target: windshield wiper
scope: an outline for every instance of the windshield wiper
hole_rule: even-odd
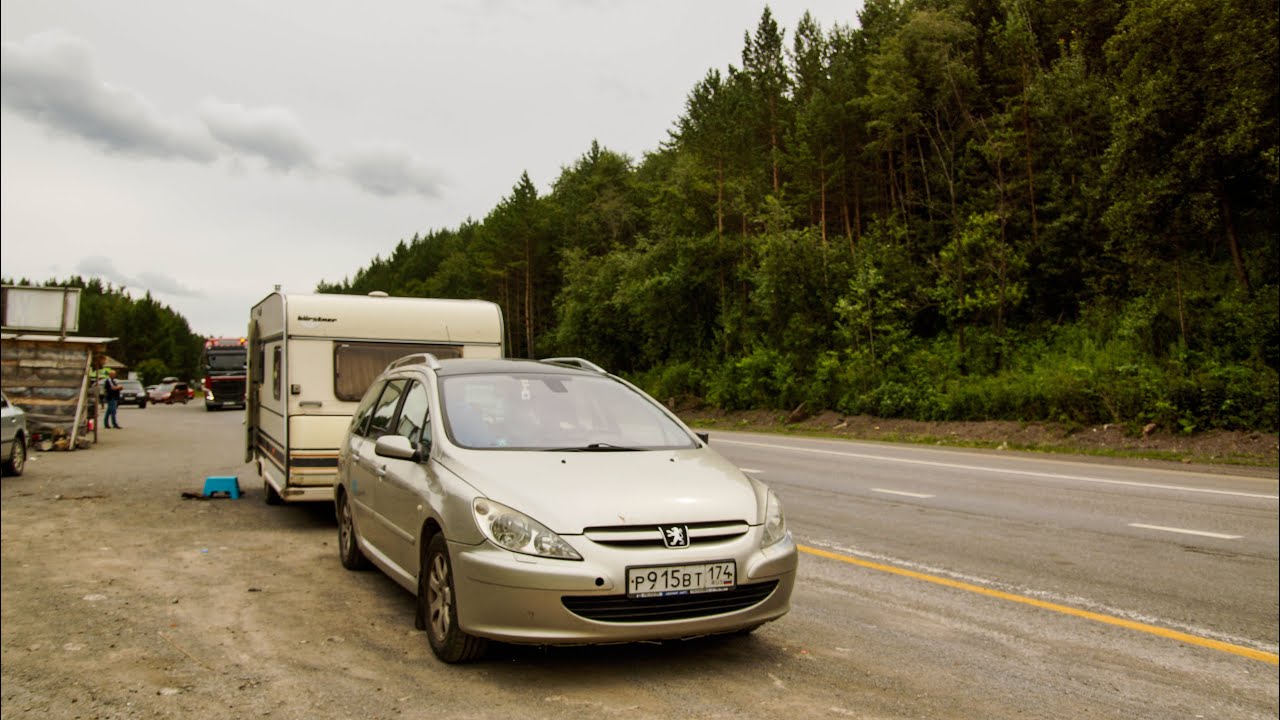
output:
[[[608,443],[592,443],[584,446],[553,448],[548,448],[544,451],[553,452],[607,452],[630,451],[637,451],[637,448],[613,445]]]

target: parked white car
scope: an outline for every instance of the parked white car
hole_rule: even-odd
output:
[[[2,438],[3,466],[6,473],[16,476],[22,475],[27,457],[27,443],[29,438],[25,410],[13,404],[0,392],[0,438]]]
[[[355,413],[339,455],[335,497],[342,564],[351,570],[374,564],[417,597],[416,621],[437,657],[449,663],[479,658],[488,640],[545,645],[659,640],[750,631],[789,612],[798,554],[775,493],[718,454],[661,405],[630,384],[580,359],[548,361],[445,359],[418,354],[393,362],[370,387]]]

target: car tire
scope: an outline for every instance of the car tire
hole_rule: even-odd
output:
[[[12,454],[9,460],[4,462],[4,470],[9,474],[13,476],[21,476],[25,467],[26,455],[26,445],[25,436],[20,433],[13,438]]]
[[[264,479],[263,483],[264,487],[264,491],[265,501],[267,505],[276,506],[285,504],[281,496],[270,483]]]
[[[418,576],[417,605],[415,627],[426,630],[431,650],[442,661],[450,664],[472,661],[482,656],[487,648],[487,640],[465,633],[457,623],[457,599],[447,544],[443,533],[436,533],[423,551]]]
[[[364,570],[370,568],[370,563],[360,548],[351,506],[345,493],[339,496],[336,507],[339,537],[338,544],[341,562],[344,568],[354,571]]]

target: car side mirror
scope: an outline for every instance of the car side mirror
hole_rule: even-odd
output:
[[[396,459],[417,461],[419,457],[418,451],[414,448],[407,437],[400,435],[384,435],[377,440],[375,446],[375,455]]]
[[[696,435],[704,444],[709,445],[709,441],[710,437],[708,432],[695,432]]]

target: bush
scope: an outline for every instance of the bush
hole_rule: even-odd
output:
[[[911,340],[900,346],[893,363],[871,358],[866,348],[825,349],[807,367],[794,355],[773,347],[757,347],[749,353],[711,367],[701,363],[677,363],[647,374],[645,379],[661,398],[700,393],[713,405],[727,409],[791,409],[803,402],[810,410],[833,409],[843,413],[930,420],[985,420],[1052,421],[1073,425],[1115,423],[1137,428],[1153,422],[1168,430],[1186,432],[1213,429],[1250,429],[1275,431],[1280,423],[1280,379],[1263,352],[1244,362],[1174,347],[1158,358],[1149,353],[1152,337],[1136,330],[1149,308],[1135,301],[1120,313],[1096,312],[1073,324],[1024,330],[1007,347],[1002,372],[969,375],[961,369],[957,340],[944,334],[931,340]],[[1222,334],[1239,338],[1239,329],[1223,329]]]
[[[683,361],[653,368],[634,379],[635,383],[655,398],[663,402],[686,397],[701,397],[704,393],[702,363]]]

